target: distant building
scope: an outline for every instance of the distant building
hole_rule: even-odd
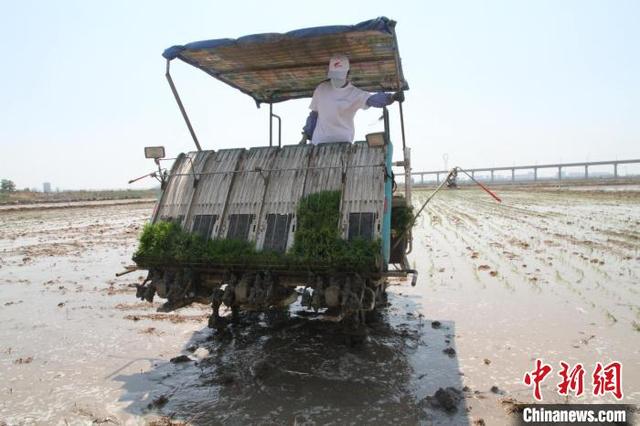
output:
[[[48,193],[51,192],[51,183],[47,182],[43,183],[43,191],[44,193]]]

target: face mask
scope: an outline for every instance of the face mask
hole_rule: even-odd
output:
[[[331,81],[332,86],[337,89],[340,88],[342,88],[346,83],[346,79],[342,79],[332,78]]]

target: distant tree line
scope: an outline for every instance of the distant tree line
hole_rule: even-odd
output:
[[[16,187],[14,182],[8,179],[2,179],[0,182],[0,192],[4,193],[11,192],[15,192],[16,188]]]

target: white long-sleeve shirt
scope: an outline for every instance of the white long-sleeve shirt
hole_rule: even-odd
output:
[[[354,119],[356,112],[360,109],[368,109],[367,100],[371,94],[362,90],[349,83],[343,88],[334,88],[330,82],[326,81],[318,85],[314,91],[310,107],[311,111],[317,111],[318,115],[317,122],[312,137],[312,143],[315,144],[331,142],[353,142],[355,133],[354,126]]]

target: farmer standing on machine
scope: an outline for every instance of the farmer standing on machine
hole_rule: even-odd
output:
[[[356,112],[360,109],[366,109],[371,106],[381,108],[391,104],[395,101],[404,102],[404,95],[402,91],[391,94],[382,92],[373,95],[356,87],[348,80],[349,72],[349,60],[346,55],[333,55],[329,63],[328,80],[319,84],[314,91],[310,107],[311,111],[303,128],[302,137],[300,144],[306,144],[309,139],[314,145],[331,142],[353,142],[354,136],[354,119]]]

